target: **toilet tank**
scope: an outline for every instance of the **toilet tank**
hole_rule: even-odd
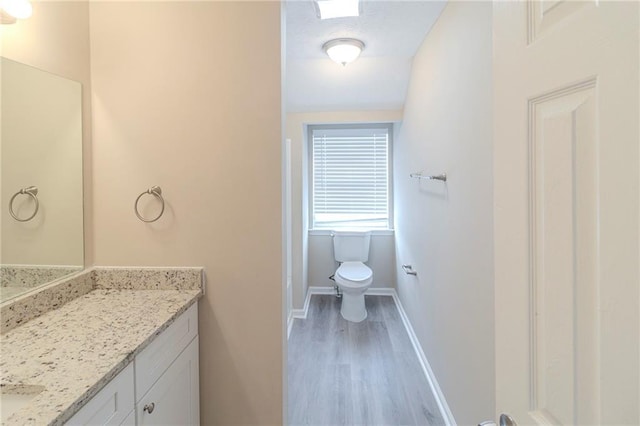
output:
[[[333,237],[334,257],[336,261],[341,262],[354,261],[367,262],[368,260],[371,231],[333,231]]]

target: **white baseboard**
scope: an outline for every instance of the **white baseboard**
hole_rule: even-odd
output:
[[[307,317],[310,301],[311,296],[312,292],[310,287],[307,292],[307,293],[304,304],[302,309],[292,309],[291,314],[293,319],[306,319]]]
[[[312,294],[316,294],[331,295],[335,294],[335,287],[315,286],[310,286],[308,289],[308,297]],[[368,295],[380,295],[391,296],[395,291],[395,289],[391,287],[370,287],[365,294]]]
[[[392,296],[400,314],[403,323],[420,362],[422,368],[430,387],[446,426],[456,426],[455,420],[431,367],[408,318],[395,289],[392,289]]]
[[[293,319],[305,319],[307,318],[310,301],[311,296],[315,294],[322,295],[331,295],[335,294],[335,287],[315,286],[309,286],[307,292],[303,308],[301,309],[292,309],[291,314]],[[395,292],[394,288],[369,288],[366,293],[368,295],[382,295],[391,296]]]
[[[308,314],[310,299],[313,292],[308,289],[304,304],[302,309],[292,309],[289,314],[287,326],[287,340],[289,338],[293,325],[295,319],[306,319]]]
[[[395,295],[395,290],[396,289],[388,287],[390,288],[368,288],[365,294],[367,295],[378,296],[393,296],[394,293]]]
[[[293,318],[307,319],[307,318],[310,301],[311,296],[315,294],[320,295],[335,295],[335,287],[317,286],[309,286],[307,292],[304,305],[302,309],[292,309],[292,314]],[[395,289],[390,287],[367,288],[366,295],[391,296],[395,294]]]
[[[313,286],[309,286],[308,289],[308,297],[313,294],[326,295],[331,295],[335,294],[335,287],[329,287]]]

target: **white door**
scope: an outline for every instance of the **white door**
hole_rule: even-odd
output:
[[[638,2],[512,1],[494,3],[494,104],[495,276],[497,413],[508,413],[517,424],[640,424],[639,405],[639,180],[639,9]]]

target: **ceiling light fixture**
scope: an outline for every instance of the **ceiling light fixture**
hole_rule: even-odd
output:
[[[360,40],[349,38],[342,38],[328,41],[323,45],[323,49],[332,60],[344,66],[358,58],[361,52],[364,48],[364,43]]]
[[[28,19],[32,14],[32,6],[30,0],[0,0],[0,23],[7,24],[15,23],[17,19]]]
[[[317,15],[323,20],[326,19],[346,17],[355,17],[359,16],[360,8],[359,0],[317,0],[313,2],[316,6]]]

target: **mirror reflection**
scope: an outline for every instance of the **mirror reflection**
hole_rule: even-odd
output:
[[[42,285],[82,269],[84,256],[83,237],[82,130],[81,84],[5,58],[0,58],[1,81],[0,86],[0,199],[0,303],[8,300]]]

